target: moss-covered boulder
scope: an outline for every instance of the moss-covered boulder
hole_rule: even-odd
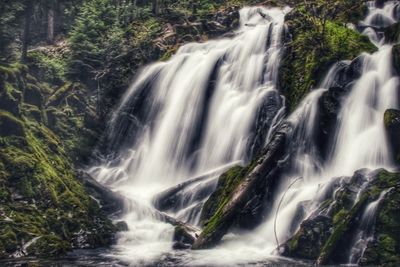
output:
[[[343,21],[339,19],[327,21],[322,31],[320,25],[316,23],[317,19],[313,20],[307,9],[302,4],[298,4],[287,16],[286,22],[291,37],[286,42],[285,51],[280,69],[280,87],[283,93],[286,97],[291,110],[293,110],[302,99],[313,87],[317,86],[323,76],[329,69],[332,64],[341,60],[350,60],[356,57],[363,52],[373,52],[378,49],[370,42],[368,38],[347,27]],[[353,12],[358,9],[362,9],[362,2],[354,3],[354,9],[349,9],[349,12]]]
[[[332,221],[328,216],[318,215],[314,218],[305,220],[301,224],[300,229],[293,238],[292,238],[287,242],[287,246],[284,254],[296,258],[300,258],[304,259],[315,260],[320,254],[322,247],[328,239],[332,228]]]

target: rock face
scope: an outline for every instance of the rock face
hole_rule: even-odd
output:
[[[385,111],[384,118],[384,122],[387,133],[390,146],[392,149],[393,156],[396,162],[400,162],[400,110],[392,109],[390,109]]]
[[[314,260],[319,264],[333,264],[348,263],[350,258],[355,263],[365,265],[380,265],[390,264],[395,265],[400,263],[399,250],[400,239],[399,230],[400,217],[393,212],[399,204],[400,191],[398,185],[399,173],[391,173],[382,169],[373,171],[367,170],[359,170],[351,177],[342,177],[334,179],[331,184],[325,199],[311,216],[302,223],[298,232],[282,246],[283,255],[298,258]],[[377,212],[370,214],[368,208],[374,201],[378,206]],[[365,228],[365,219],[368,214],[369,221],[368,228]],[[359,188],[364,188],[359,195]]]
[[[386,28],[384,32],[385,40],[385,42],[390,43],[398,43],[400,40],[400,23],[396,23]]]
[[[323,94],[319,100],[318,107],[318,124],[316,138],[318,148],[324,158],[329,157],[330,145],[333,140],[337,125],[337,119],[344,99],[350,91],[354,81],[361,76],[362,69],[362,57],[358,57],[351,62],[336,62],[338,70],[331,88]]]
[[[239,181],[234,181],[237,185],[228,193],[229,197],[224,200],[213,215],[208,221],[199,237],[192,246],[193,249],[200,249],[209,248],[217,244],[234,224],[245,224],[254,219],[259,222],[264,210],[267,208],[265,206],[271,198],[275,189],[279,170],[278,162],[283,155],[287,135],[291,129],[290,125],[284,124],[277,131],[269,144],[268,144],[262,157],[252,166],[244,177],[239,177]],[[240,220],[248,215],[252,215],[249,217],[244,222]],[[234,180],[238,180],[237,176]]]
[[[302,5],[297,5],[286,17],[289,35],[286,41],[285,51],[279,73],[280,87],[287,100],[290,109],[292,112],[304,96],[308,94],[312,88],[316,87],[324,74],[328,71],[332,64],[341,60],[350,60],[355,58],[363,52],[372,52],[376,51],[376,47],[370,42],[368,38],[340,24],[340,17],[334,22],[328,20],[326,25],[325,36],[323,37],[316,32],[312,30],[316,27],[312,21],[307,18],[307,13],[302,11]],[[350,18],[354,19],[358,17],[362,14],[362,2],[357,2],[352,10],[346,15]],[[347,36],[344,39],[338,36]],[[348,21],[341,21],[347,24]]]

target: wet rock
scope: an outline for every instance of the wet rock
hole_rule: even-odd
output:
[[[174,249],[187,249],[191,247],[195,241],[195,233],[192,229],[188,227],[183,224],[180,224],[175,227],[173,238],[174,244]]]
[[[399,215],[394,213],[399,207],[399,190],[398,183],[399,173],[391,173],[383,169],[379,169],[374,171],[363,169],[358,171],[351,177],[342,177],[334,179],[328,191],[330,195],[325,200],[321,200],[319,207],[306,220],[301,223],[300,228],[281,248],[282,255],[312,260],[316,260],[317,264],[335,264],[348,263],[352,250],[356,243],[362,241],[365,248],[365,253],[361,249],[359,254],[355,255],[357,261],[363,265],[379,265],[392,264],[396,265],[399,261],[398,246],[400,239],[399,231],[400,221]],[[387,192],[375,214],[369,214],[369,228],[374,230],[361,240],[359,235],[368,205],[378,199],[383,192]]]
[[[89,194],[99,202],[100,206],[103,210],[109,214],[116,214],[122,211],[124,204],[125,198],[119,194],[112,191],[99,183],[88,174],[84,172],[80,172],[78,178],[83,184],[86,188]]]
[[[212,175],[206,175],[194,178],[187,181],[178,185],[158,194],[154,199],[153,203],[156,208],[161,211],[165,211],[180,207],[185,200],[185,189],[190,189],[190,187],[198,185],[211,177]],[[203,198],[207,196],[210,191],[214,187],[214,182],[209,186],[205,186],[203,190],[198,191],[198,194],[190,195],[191,201],[195,201]],[[208,188],[211,186],[212,188]]]
[[[386,43],[398,43],[400,40],[400,23],[398,22],[386,28],[384,32],[385,40]]]
[[[128,225],[125,221],[117,221],[119,222],[115,223],[116,230],[119,232],[125,232],[129,230]]]
[[[288,241],[284,247],[283,245],[284,250],[283,255],[286,256],[298,258],[309,259],[313,260],[319,256],[322,248],[325,243],[328,239],[331,234],[332,230],[332,219],[326,216],[319,215],[314,218],[305,220],[301,224],[300,229],[295,236]]]
[[[392,51],[392,62],[394,69],[397,73],[399,76],[400,74],[400,44],[396,44],[398,45],[393,46]]]
[[[261,158],[256,163],[250,172],[244,178],[233,191],[230,197],[219,207],[217,211],[209,221],[192,247],[194,249],[202,249],[209,248],[216,245],[235,223],[242,212],[246,214],[250,214],[254,211],[253,207],[257,206],[251,201],[259,202],[262,198],[262,203],[271,203],[268,201],[272,198],[279,175],[277,173],[279,168],[278,163],[284,153],[285,144],[287,135],[291,130],[290,124],[283,124],[277,131],[271,141],[267,146]],[[253,217],[260,221],[261,211],[253,215]],[[264,207],[256,210],[262,211],[268,207]],[[258,200],[253,199],[258,198]]]
[[[392,152],[396,161],[400,163],[400,110],[394,109],[389,109],[385,111],[384,118],[384,123],[388,137],[389,142],[392,149]]]
[[[282,108],[283,102],[282,98],[277,91],[269,91],[262,102],[263,103],[258,110],[254,123],[252,131],[252,136],[248,139],[253,141],[253,143],[248,145],[247,159],[252,159],[257,157],[266,145],[267,136],[269,131],[273,125],[275,117],[277,116],[284,116],[284,111],[279,110]],[[283,114],[278,114],[280,112]]]
[[[352,61],[351,63],[347,62],[341,62],[337,63],[338,70],[333,80],[333,86],[321,96],[318,105],[319,110],[318,115],[318,125],[316,135],[317,145],[323,157],[325,158],[329,156],[330,149],[330,145],[333,141],[333,140],[337,125],[337,119],[343,103],[343,101],[350,91],[354,81],[361,76],[363,63],[363,57],[361,56]]]

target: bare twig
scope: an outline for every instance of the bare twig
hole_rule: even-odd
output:
[[[277,234],[276,227],[277,219],[280,207],[283,201],[288,190],[298,181],[302,179],[302,177],[298,177],[292,182],[291,183],[286,189],[279,203],[275,214],[274,225],[274,233],[277,245],[278,250],[279,249],[279,245],[280,246]]]

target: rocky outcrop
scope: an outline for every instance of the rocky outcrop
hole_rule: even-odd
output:
[[[334,179],[330,184],[325,198],[316,211],[303,221],[297,233],[284,244],[281,249],[283,255],[298,258],[314,260],[319,264],[333,264],[348,263],[349,259],[354,263],[358,263],[362,265],[383,265],[388,264],[395,265],[400,263],[399,252],[400,239],[399,230],[400,219],[398,215],[394,214],[400,194],[400,189],[398,181],[400,173],[391,173],[382,169],[371,171],[366,169],[358,171],[351,177],[342,177]],[[372,212],[370,206],[373,202],[378,208]]]
[[[396,43],[400,42],[400,23],[396,23],[386,28],[384,32],[385,42],[388,43]]]
[[[387,133],[390,148],[392,149],[393,157],[396,162],[400,162],[400,110],[394,109],[389,109],[385,111],[384,118],[384,123]]]
[[[334,78],[333,76],[333,86],[323,93],[323,94],[319,100],[318,107],[318,127],[316,127],[316,135],[315,139],[319,150],[323,158],[329,157],[330,149],[334,138],[338,120],[337,119],[344,100],[350,91],[354,81],[360,77],[362,73],[362,57],[358,57],[351,62],[344,61],[336,63],[337,72]]]
[[[307,14],[303,12],[304,7],[299,3],[286,17],[286,22],[290,34],[286,41],[285,50],[280,69],[279,76],[280,88],[287,99],[290,110],[293,111],[303,98],[311,89],[316,87],[325,73],[327,72],[332,64],[341,60],[350,60],[355,58],[363,52],[373,52],[377,50],[375,46],[369,41],[368,37],[362,35],[338,23],[341,18],[334,20],[328,20],[325,29],[323,36],[313,29],[320,27],[315,25],[313,20],[309,20]],[[355,17],[353,13],[362,8],[362,2],[357,2],[353,8],[343,14],[345,16]]]
[[[47,85],[37,81],[26,66],[17,64],[9,66],[4,64],[0,68],[0,106],[0,258],[28,256],[54,256],[64,253],[73,248],[93,248],[111,244],[114,238],[115,228],[100,208],[97,202],[89,196],[78,179],[70,158],[73,150],[79,153],[76,147],[83,146],[82,139],[77,137],[79,130],[85,128],[84,122],[77,114],[80,108],[64,101],[52,107],[55,111],[53,120],[56,124],[48,125],[46,113],[46,101],[58,87],[52,88]],[[64,122],[64,133],[57,128],[60,117],[69,117]],[[67,131],[69,135],[63,135]]]

